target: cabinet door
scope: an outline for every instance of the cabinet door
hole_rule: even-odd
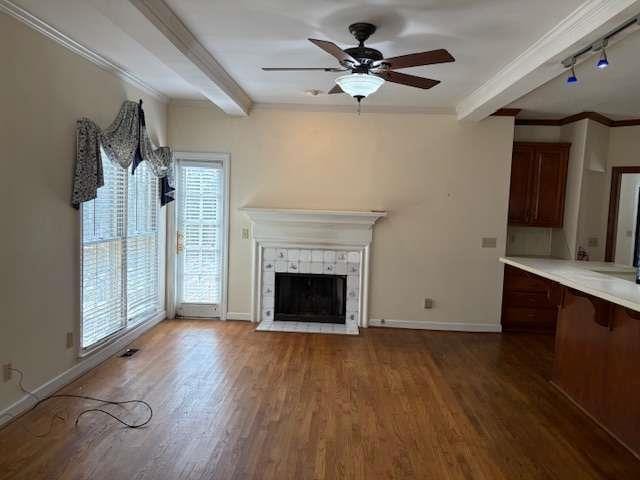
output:
[[[531,216],[529,224],[544,227],[562,227],[563,223],[566,182],[568,163],[568,150],[559,146],[540,147],[535,155],[534,170],[533,174],[534,182],[531,204]]]
[[[523,225],[528,224],[530,220],[531,202],[531,195],[533,188],[533,170],[535,159],[535,151],[532,147],[514,145],[512,160],[510,186],[509,205],[508,224]]]

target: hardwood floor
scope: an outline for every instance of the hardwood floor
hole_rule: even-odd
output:
[[[143,398],[152,404],[156,413],[149,427],[138,430],[126,430],[109,418],[99,414],[84,416],[76,429],[71,421],[56,423],[50,436],[38,440],[24,430],[25,426],[36,432],[47,429],[51,412],[64,407],[72,419],[88,402],[55,400],[0,430],[0,479],[174,480],[179,479],[492,479],[640,479],[640,461],[622,448],[549,384],[553,342],[545,336],[452,333],[368,328],[359,337],[257,332],[245,322],[165,321],[134,343],[142,350],[130,359],[114,357],[63,390],[67,393],[81,393],[118,399]],[[142,409],[128,412],[133,421],[144,417]]]

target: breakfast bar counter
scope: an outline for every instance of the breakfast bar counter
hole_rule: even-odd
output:
[[[601,262],[577,262],[544,258],[507,257],[499,259],[502,263],[552,281],[554,285],[550,298],[559,310],[555,336],[555,350],[552,383],[571,400],[632,452],[640,458],[640,376],[637,371],[640,366],[640,285],[635,284],[635,270],[631,267]]]

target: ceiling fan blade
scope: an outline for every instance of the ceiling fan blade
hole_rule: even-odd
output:
[[[427,78],[410,75],[393,71],[387,71],[389,72],[376,73],[375,75],[382,78],[387,81],[391,82],[423,89],[429,89],[441,83],[440,81]]]
[[[313,39],[308,40],[322,49],[333,56],[341,62],[347,61],[356,65],[360,63],[350,55],[341,49],[335,44],[329,41]]]
[[[434,51],[423,52],[393,57],[376,62],[376,64],[385,63],[390,65],[389,69],[399,69],[411,67],[428,65],[442,63],[454,62],[455,60],[453,56],[445,49],[432,50]]]
[[[348,70],[343,68],[325,67],[302,67],[298,68],[294,67],[263,67],[262,70],[265,71],[314,71],[337,72],[342,72]]]
[[[335,94],[344,93],[344,92],[339,85],[336,84],[332,89],[327,92],[329,94]]]

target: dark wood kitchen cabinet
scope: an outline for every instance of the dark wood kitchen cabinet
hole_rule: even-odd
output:
[[[510,189],[508,224],[514,225],[561,228],[563,223],[566,184],[570,145],[566,143],[515,142],[513,149]]]
[[[552,281],[509,265],[505,265],[503,294],[502,317],[502,331],[521,332],[551,333],[555,332],[558,309],[558,285]]]

